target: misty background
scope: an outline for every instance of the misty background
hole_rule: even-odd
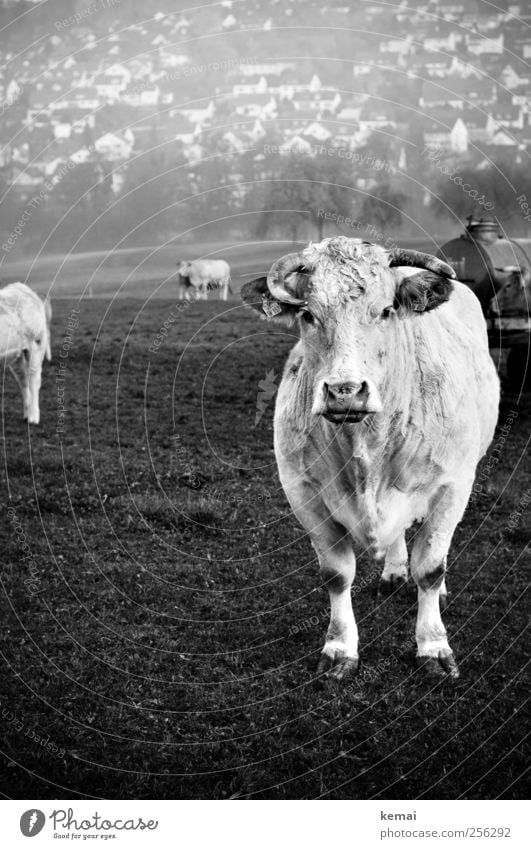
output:
[[[509,235],[529,237],[531,186],[528,154],[531,147],[530,39],[531,3],[411,0],[400,3],[226,0],[198,7],[162,0],[147,5],[137,0],[49,0],[37,3],[6,0],[0,6],[2,72],[0,78],[0,254],[3,262],[38,253],[242,239],[315,239],[341,232],[371,239],[455,235],[466,215],[495,216]]]

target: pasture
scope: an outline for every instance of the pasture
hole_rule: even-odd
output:
[[[8,373],[4,377],[2,409],[2,692],[0,708],[3,786],[13,798],[204,798],[215,799],[518,798],[524,796],[525,614],[523,598],[531,474],[525,460],[531,397],[504,397],[498,425],[505,438],[500,463],[483,460],[481,485],[455,535],[449,562],[447,625],[463,677],[456,683],[425,679],[414,663],[415,594],[410,586],[386,599],[376,597],[377,574],[368,559],[360,556],[353,596],[360,637],[362,667],[358,677],[341,685],[314,677],[327,622],[329,597],[320,582],[315,555],[288,508],[277,477],[272,444],[273,395],[294,333],[274,330],[234,300],[178,305],[172,298],[68,299],[54,301],[52,364],[44,368],[40,427],[29,429],[22,423],[19,390]]]

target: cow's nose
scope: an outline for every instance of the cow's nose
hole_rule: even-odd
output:
[[[329,383],[325,382],[324,387],[327,403],[337,403],[341,405],[349,405],[354,401],[363,401],[367,399],[369,392],[368,382],[364,381],[357,383],[345,381],[336,383]]]

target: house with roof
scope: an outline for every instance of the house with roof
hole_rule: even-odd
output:
[[[39,112],[50,114],[56,110],[67,108],[68,104],[68,98],[65,99],[66,86],[62,81],[50,79],[46,80],[40,78],[36,83],[31,92],[31,107],[35,114]]]
[[[511,90],[511,101],[512,105],[524,107],[524,111],[528,111],[531,106],[531,88],[527,85],[521,85],[523,86],[518,86]]]
[[[492,134],[489,114],[481,109],[464,109],[461,116],[460,116],[466,127],[470,144],[479,145],[487,143],[490,139]]]
[[[241,153],[248,148],[248,144],[241,138],[231,131],[225,132],[221,138],[223,149],[230,153]]]
[[[81,110],[96,110],[100,103],[100,101],[97,90],[94,86],[83,85],[85,86],[75,87],[70,94],[69,107],[73,105]]]
[[[441,53],[427,51],[422,49],[417,49],[416,52],[408,56],[406,64],[410,76],[416,76],[425,80],[426,76],[433,77],[445,77],[450,73],[452,65],[452,57]]]
[[[273,61],[271,62],[262,62],[242,63],[238,65],[238,72],[243,76],[276,76],[278,77],[286,71],[292,70],[296,68],[295,63],[283,61]]]
[[[21,167],[17,166],[12,169],[11,184],[11,188],[17,192],[21,199],[25,199],[35,192],[36,189],[42,186],[43,179],[41,171],[33,166]]]
[[[333,136],[335,144],[341,147],[354,150],[358,146],[362,145],[366,139],[366,133],[360,130],[359,124],[347,124],[339,122],[334,122],[334,132]]]
[[[486,144],[490,147],[517,147],[519,144],[519,140],[515,133],[507,128],[503,127],[498,127],[492,134],[489,140]]]
[[[255,77],[249,76],[244,80],[233,84],[232,89],[232,93],[236,96],[251,94],[263,94],[268,90],[268,86],[266,78],[263,74]]]
[[[356,104],[350,103],[348,104],[344,104],[340,110],[338,111],[336,116],[338,121],[343,122],[358,122],[359,120],[363,103]]]
[[[390,115],[389,103],[379,101],[375,98],[371,98],[362,106],[359,117],[359,126],[361,131],[371,131],[387,127],[396,127],[396,123]]]
[[[226,30],[233,29],[237,27],[237,20],[233,14],[230,14],[225,17],[221,24],[221,27]]]
[[[487,78],[466,80],[457,75],[450,75],[439,81],[431,80],[425,80],[422,85],[419,101],[420,108],[429,109],[444,105],[448,105],[454,108],[463,109],[470,105],[490,106],[496,102],[497,94],[495,82]]]
[[[132,75],[128,68],[118,63],[114,63],[108,68],[95,75],[93,82],[99,97],[111,100],[117,100],[131,82]]]
[[[263,138],[265,138],[267,134],[265,129],[262,123],[259,119],[256,119],[252,127],[247,130],[247,135],[252,142],[256,142]]]
[[[309,88],[295,92],[292,98],[292,102],[296,110],[307,111],[316,115],[321,115],[326,112],[333,114],[336,112],[341,102],[341,96],[337,90],[329,89],[310,89]]]
[[[308,155],[312,154],[312,145],[310,141],[299,135],[294,135],[281,144],[278,151],[283,154],[287,154],[300,153],[304,155]]]
[[[395,55],[399,60],[399,57],[409,54],[412,49],[413,35],[409,33],[403,37],[380,41],[379,46],[379,51],[382,53],[387,53]]]
[[[303,129],[302,136],[311,140],[318,142],[323,142],[328,140],[332,137],[332,133],[320,122],[312,122]]]
[[[504,51],[504,33],[500,32],[499,34],[493,37],[486,37],[483,35],[476,35],[468,33],[465,36],[466,48],[468,52],[477,56],[484,54],[495,54],[502,55]]]
[[[234,112],[236,116],[250,117],[265,120],[276,116],[277,112],[277,103],[276,98],[267,92],[251,95],[242,95],[237,99]]]
[[[469,140],[468,131],[465,123],[460,116],[456,118],[453,110],[446,113],[442,111],[437,113],[437,119],[431,118],[427,118],[423,127],[423,138],[425,146],[456,154],[462,154],[467,152]]]
[[[173,48],[168,46],[166,47],[161,47],[158,52],[159,60],[161,68],[167,69],[170,68],[181,68],[190,63],[190,58],[180,50],[175,47]]]
[[[127,159],[130,155],[134,145],[134,135],[129,128],[122,133],[113,133],[109,132],[104,134],[95,140],[94,145],[95,151],[104,159],[108,161],[113,161]]]
[[[458,2],[455,0],[438,0],[437,7],[437,14],[439,15],[448,21],[459,21],[462,17],[465,11],[470,5],[470,3]]]
[[[72,124],[67,121],[59,120],[51,121],[54,137],[59,140],[69,139],[72,134]]]
[[[157,106],[161,98],[161,90],[157,84],[148,80],[145,80],[130,84],[126,87],[121,96],[122,101],[131,107],[153,106]]]
[[[459,43],[463,40],[463,36],[455,28],[451,28],[446,34],[425,37],[423,41],[423,46],[426,51],[431,52],[455,52]]]
[[[489,126],[492,133],[500,127],[518,129],[523,129],[525,122],[524,116],[525,112],[523,107],[519,105],[507,104],[499,104],[490,111],[490,122]]]
[[[507,64],[501,72],[500,77],[501,82],[507,89],[512,90],[520,86],[529,86],[531,78],[529,74],[521,75],[516,71],[511,64]]]
[[[191,107],[183,106],[179,107],[179,112],[187,117],[188,120],[192,123],[201,125],[212,119],[215,113],[215,106],[214,101],[211,100],[206,106],[200,107]]]

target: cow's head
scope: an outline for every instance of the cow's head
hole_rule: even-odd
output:
[[[520,316],[527,317],[531,312],[531,271],[527,268],[522,268],[518,266],[508,266],[496,269],[496,277],[499,288],[490,303],[490,310],[494,315],[505,316]]]
[[[267,275],[245,284],[241,293],[244,300],[270,320],[289,324],[299,318],[305,363],[313,385],[312,414],[323,416],[334,423],[359,422],[369,414],[381,411],[387,383],[393,380],[393,357],[397,355],[401,321],[408,317],[421,321],[421,315],[436,308],[449,299],[455,274],[450,266],[432,256],[415,251],[396,249],[389,251],[371,243],[345,237],[335,237],[310,245],[300,253],[284,256],[274,264]],[[404,265],[423,270],[409,271]]]
[[[180,261],[177,265],[177,274],[182,277],[188,277],[191,269],[191,261]]]

